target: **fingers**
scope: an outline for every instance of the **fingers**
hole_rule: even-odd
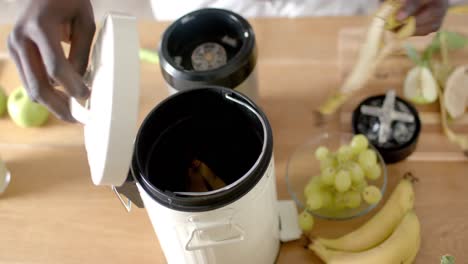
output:
[[[397,19],[401,21],[411,16],[418,10],[421,5],[422,0],[403,0],[403,5],[401,9],[399,11],[397,15]]]
[[[87,66],[90,48],[95,30],[94,19],[90,1],[32,0],[26,4],[26,8],[20,15],[15,28],[9,38],[8,46],[29,97],[35,101],[44,105],[59,118],[69,121],[74,121],[69,109],[69,95],[78,98],[87,98],[90,92],[82,78]],[[72,42],[68,60],[64,53],[61,41]],[[66,93],[53,88],[55,84],[60,84],[65,89]]]
[[[10,39],[9,44],[12,55],[18,67],[27,91],[31,99],[46,106],[54,115],[63,120],[73,122],[74,120],[69,110],[68,99],[64,94],[54,89],[49,83],[48,77],[43,65],[41,56],[35,44],[30,40],[24,37],[17,37],[22,33],[14,33]]]
[[[69,61],[80,75],[82,75],[85,73],[87,66],[92,43],[96,28],[94,21],[93,13],[91,7],[84,9],[75,19],[72,24],[71,37],[71,47],[69,57]]]
[[[435,8],[430,6],[425,6],[421,11],[416,17],[416,28],[415,35],[420,36],[426,35],[433,32],[438,31],[442,23],[445,13],[440,9]]]
[[[61,30],[61,41],[68,43],[70,43],[71,39],[71,28],[70,23],[65,23],[67,24],[62,25]]]
[[[448,5],[448,0],[403,0],[403,7],[399,11],[397,15],[397,19],[401,21],[409,17],[410,16],[414,16],[416,20],[416,28],[415,35],[419,36],[426,35],[433,32],[437,31],[440,27],[442,23],[446,13]]]
[[[15,49],[15,42],[16,42],[15,38],[17,38],[13,33],[8,36],[7,47],[8,45],[8,50],[12,59],[15,64],[21,80],[24,85],[26,85],[26,81],[22,68],[21,61]]]
[[[41,56],[48,75],[50,77],[62,85],[67,92],[72,96],[78,98],[85,98],[89,96],[89,90],[85,85],[80,75],[75,70],[66,58],[60,42],[61,35],[58,27],[53,25],[47,25],[47,22],[42,22],[30,28],[28,32],[30,37],[38,47]]]
[[[37,48],[32,41],[26,41],[24,44],[24,48],[18,52],[27,84],[26,89],[31,99],[47,107],[54,115],[63,120],[68,121],[75,121],[71,115],[68,103],[68,98],[61,96],[59,91],[54,89],[49,83],[47,74],[41,62],[41,56]]]

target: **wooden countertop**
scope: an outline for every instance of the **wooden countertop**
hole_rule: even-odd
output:
[[[0,120],[0,155],[12,172],[13,180],[5,194],[0,197],[0,263],[166,263],[145,211],[140,209],[127,213],[109,188],[94,186],[91,181],[83,143],[82,127],[75,124],[65,124],[52,118],[46,127],[39,129],[22,129],[15,126],[6,117]],[[325,130],[338,129],[339,123],[331,122],[322,127],[316,127],[313,112],[315,108],[339,83],[337,43],[340,30],[350,27],[366,26],[366,18],[342,18],[278,19],[261,19],[251,20],[255,30],[260,53],[259,68],[260,103],[272,124],[274,135],[279,199],[290,199],[285,186],[284,176],[287,159],[294,149],[306,139]],[[452,254],[462,263],[468,256],[464,246],[468,243],[468,206],[466,176],[468,165],[466,161],[439,162],[419,160],[409,160],[389,167],[389,189],[393,189],[398,177],[410,169],[421,181],[416,185],[416,210],[422,222],[423,242],[416,263],[437,263],[442,254]],[[160,100],[168,96],[158,66],[142,64],[142,72],[140,121]],[[283,244],[277,263],[321,263],[312,253],[303,249],[300,241]],[[140,22],[141,47],[148,48],[156,47],[161,34],[168,23]],[[365,221],[370,215],[344,223],[317,220],[316,233],[335,235],[348,231]],[[20,84],[13,65],[8,62],[0,67],[0,83],[10,91]],[[446,25],[466,25],[467,16],[450,16]],[[0,40],[5,40],[11,26],[0,26]],[[0,52],[5,51],[5,41],[0,41]]]

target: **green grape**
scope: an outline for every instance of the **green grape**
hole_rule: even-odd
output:
[[[345,193],[344,194],[344,198],[346,207],[354,209],[354,208],[358,208],[361,204],[361,200],[362,201],[360,193],[356,191],[349,191]]]
[[[333,167],[327,167],[322,171],[321,178],[321,182],[325,185],[333,185],[334,183],[336,171],[335,170]]]
[[[363,198],[366,203],[370,204],[374,204],[378,203],[381,199],[382,198],[382,194],[380,190],[376,186],[370,185],[372,186],[367,186],[362,193]]]
[[[337,167],[338,164],[336,159],[332,156],[330,156],[320,161],[320,167],[322,171],[327,168],[330,167],[334,168]]]
[[[351,188],[356,191],[361,192],[368,186],[368,184],[366,180],[364,180],[358,183],[353,183]]]
[[[350,173],[347,171],[345,170],[341,170],[336,174],[335,179],[335,187],[338,192],[344,192],[346,191],[350,188],[351,184],[351,180]]]
[[[365,177],[363,169],[356,163],[354,162],[352,162],[348,164],[348,170],[350,171],[351,175],[352,184],[361,182],[365,180]]]
[[[326,190],[322,190],[321,192],[322,204],[322,208],[326,208],[330,207],[333,203],[333,198],[334,200],[333,194],[331,192]]]
[[[372,150],[368,149],[360,153],[358,159],[359,163],[364,170],[371,167],[372,166],[377,163],[377,158],[376,153]]]
[[[366,175],[369,180],[374,180],[378,179],[381,175],[382,172],[381,167],[381,166],[377,163],[370,167],[371,168],[366,169]]]
[[[307,184],[304,189],[304,194],[306,198],[312,193],[317,192],[321,189],[322,185],[321,181],[319,176],[315,176],[311,178]]]
[[[306,201],[307,207],[308,209],[313,210],[317,210],[321,208],[323,204],[322,196],[320,191],[312,193],[307,199],[307,203]]]
[[[315,155],[316,159],[320,161],[323,160],[328,157],[329,153],[329,152],[328,148],[327,148],[323,146],[316,148]]]
[[[334,201],[332,209],[336,211],[340,211],[346,208],[346,202],[345,197],[343,193],[336,193],[334,197]]]
[[[300,213],[298,217],[299,227],[305,232],[310,232],[312,229],[314,225],[314,220],[313,216],[304,210],[304,211]]]
[[[351,148],[351,147],[344,145],[340,147],[337,152],[337,158],[340,164],[344,164],[349,161],[353,159],[353,152]]]
[[[354,153],[358,154],[362,152],[368,148],[369,143],[367,137],[361,134],[359,134],[352,137],[351,144],[350,144],[352,149]]]

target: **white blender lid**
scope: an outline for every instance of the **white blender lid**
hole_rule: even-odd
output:
[[[136,18],[127,15],[111,13],[106,16],[101,29],[98,33],[90,60],[90,68],[85,78],[92,90],[90,98],[86,103],[86,109],[74,99],[71,99],[71,113],[80,122],[84,124],[84,131],[85,143],[92,179],[95,185],[110,185],[119,186],[125,182],[130,166],[133,153],[133,144],[136,133],[139,103],[139,42]]]

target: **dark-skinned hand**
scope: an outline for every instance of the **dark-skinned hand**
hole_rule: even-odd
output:
[[[416,21],[416,25],[415,36],[421,36],[426,35],[439,30],[442,24],[448,8],[448,0],[400,0],[403,5],[397,14],[397,19],[401,21],[411,16],[414,16]]]
[[[69,109],[69,100],[70,96],[81,99],[87,98],[90,92],[84,83],[82,77],[86,70],[92,41],[96,28],[91,4],[89,0],[30,0],[26,4],[15,25],[8,39],[9,52],[15,63],[25,88],[30,98],[34,101],[44,105],[56,116],[65,121],[74,122]],[[70,43],[70,52],[67,59],[61,45],[62,40]],[[63,87],[66,93],[55,88],[57,84]]]

